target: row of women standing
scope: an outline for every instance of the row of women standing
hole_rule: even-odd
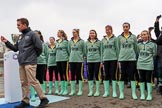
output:
[[[76,79],[80,80],[79,81],[79,87],[77,95],[79,96],[83,95],[82,86],[83,88],[82,75],[84,57],[88,58],[87,59],[88,67],[88,78],[89,92],[88,96],[100,96],[100,90],[99,71],[102,64],[105,70],[104,87],[104,92],[103,97],[108,97],[110,94],[110,80],[112,80],[112,97],[117,98],[117,94],[116,90],[117,86],[116,75],[118,63],[120,67],[120,72],[119,91],[120,93],[119,98],[124,100],[124,78],[127,72],[130,74],[132,97],[133,99],[137,99],[136,92],[136,83],[134,77],[137,68],[139,70],[140,78],[140,87],[141,95],[140,99],[145,99],[145,81],[147,85],[147,100],[152,100],[152,88],[151,77],[153,68],[153,58],[156,53],[156,45],[150,41],[150,37],[148,31],[142,31],[141,35],[142,35],[142,43],[137,43],[136,36],[132,34],[129,30],[130,30],[130,24],[126,22],[127,23],[123,23],[123,32],[120,36],[116,37],[113,35],[113,31],[112,26],[108,25],[105,28],[106,34],[107,35],[103,37],[102,41],[98,40],[97,36],[97,32],[94,30],[90,30],[88,39],[85,43],[79,35],[79,29],[73,29],[72,33],[73,35],[70,41],[68,42],[66,34],[63,30],[59,30],[57,35],[59,39],[55,42],[55,38],[50,36],[50,45],[43,44],[43,51],[41,55],[38,59],[39,63],[38,61],[37,77],[42,85],[43,89],[45,93],[45,82],[43,82],[44,73],[40,73],[46,70],[46,66],[43,64],[47,64],[50,76],[49,87],[49,94],[52,94],[52,89],[53,71],[55,71],[55,94],[64,95],[68,95],[68,64],[70,65],[71,77],[70,86],[71,84],[71,91],[69,95],[76,95]],[[58,82],[58,72],[60,76],[61,87],[61,91],[59,91]],[[94,80],[95,78],[96,90],[94,94]],[[138,60],[136,59],[138,54]],[[34,97],[31,98],[34,100]]]

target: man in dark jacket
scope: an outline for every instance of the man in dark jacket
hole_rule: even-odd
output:
[[[15,45],[11,44],[4,36],[1,36],[1,41],[5,43],[7,47],[16,52],[17,51],[19,51],[18,57],[19,67],[20,76],[22,91],[22,98],[23,98],[20,104],[14,107],[17,108],[23,108],[29,106],[30,106],[29,101],[30,100],[29,95],[30,91],[29,90],[30,85],[33,86],[37,93],[41,101],[40,105],[38,106],[41,108],[45,107],[46,103],[47,105],[49,101],[48,100],[45,96],[42,90],[39,82],[36,78],[35,76],[36,76],[37,58],[41,53],[42,51],[42,45],[40,40],[36,33],[31,30],[28,26],[29,26],[29,23],[27,19],[25,18],[19,18],[21,19],[17,19],[17,27],[22,34],[20,36],[18,40]]]
[[[159,84],[159,90],[162,96],[162,31],[160,31],[159,22],[160,17],[161,19],[161,15],[157,16],[155,23],[154,24],[154,26],[155,30],[154,31],[157,38],[157,40],[155,41],[157,44],[158,45],[157,50],[157,58],[158,62],[159,66],[158,64],[158,70]]]

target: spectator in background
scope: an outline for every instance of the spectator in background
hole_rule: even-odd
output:
[[[138,36],[137,34],[137,41],[138,43],[142,42],[141,35],[140,33]]]
[[[2,42],[0,42],[0,57],[1,61],[0,62],[3,64],[3,56],[6,51],[7,53],[7,49],[4,43]],[[2,64],[2,67],[0,69],[0,76],[3,76],[3,67],[2,69],[3,65]]]
[[[4,53],[7,52],[7,49],[4,43],[2,42],[0,42],[0,58],[3,58]]]
[[[157,44],[157,58],[156,58],[158,66],[157,67],[157,75],[156,76],[158,81],[159,79],[159,87],[161,95],[162,93],[162,31],[160,31],[159,22],[159,21],[161,17],[161,15],[160,15],[156,17],[156,20],[154,24],[155,30],[154,31],[157,38],[157,40],[155,41]]]

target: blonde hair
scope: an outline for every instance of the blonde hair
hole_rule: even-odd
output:
[[[59,30],[57,31],[61,33],[63,38],[66,40],[67,40],[67,36],[65,32],[63,30]]]

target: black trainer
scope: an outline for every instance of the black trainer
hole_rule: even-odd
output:
[[[30,104],[23,101],[20,101],[22,102],[18,105],[13,107],[16,108],[25,108],[30,106]]]
[[[44,107],[48,104],[49,100],[47,98],[43,98],[42,100],[41,98],[41,101],[38,107],[39,108],[46,108]]]

